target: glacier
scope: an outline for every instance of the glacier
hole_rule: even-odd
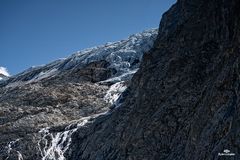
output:
[[[35,120],[39,122],[39,126],[36,126],[37,144],[37,150],[42,160],[53,159],[65,159],[64,155],[72,141],[71,137],[77,130],[82,129],[87,123],[91,123],[96,117],[109,114],[121,105],[120,100],[123,92],[125,92],[132,77],[138,70],[144,53],[147,53],[153,46],[158,33],[158,29],[151,29],[130,36],[124,40],[113,42],[109,42],[103,45],[78,51],[66,58],[59,59],[48,64],[38,66],[34,66],[18,74],[12,76],[0,82],[1,91],[4,96],[0,97],[5,100],[12,96],[16,96],[17,103],[19,103],[18,110],[25,112],[21,108],[36,110],[34,115],[30,115],[31,111],[24,116],[14,122],[13,128],[24,127],[25,124],[30,128],[36,124],[29,125]],[[17,137],[10,140],[6,147],[6,155],[11,158],[11,155],[16,153],[19,160],[24,159],[24,151],[19,150],[13,144],[25,144],[25,139]],[[94,81],[81,79],[81,76],[95,76],[94,73],[98,74],[98,71],[91,73],[99,64],[103,72],[110,70],[110,74]],[[84,98],[80,101],[79,97],[83,94]],[[38,106],[39,103],[48,105],[46,106]],[[34,95],[39,93],[39,97]],[[54,131],[54,127],[59,129]],[[28,100],[25,96],[29,95]],[[58,100],[61,100],[60,105]],[[77,79],[72,81],[75,77]],[[71,87],[75,87],[73,90]]]

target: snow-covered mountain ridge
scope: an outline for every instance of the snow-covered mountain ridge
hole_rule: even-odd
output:
[[[97,117],[109,114],[117,110],[117,108],[121,108],[122,101],[127,93],[127,88],[134,73],[138,70],[143,54],[149,51],[152,47],[157,35],[157,29],[152,29],[140,33],[129,36],[127,39],[79,51],[66,58],[57,60],[51,63],[44,65],[30,68],[20,73],[0,82],[0,121],[0,159],[40,159],[44,160],[53,159],[65,159],[65,154],[72,142],[71,137],[78,129],[92,123]]]
[[[96,47],[86,49],[75,53],[67,58],[57,60],[51,63],[44,65],[30,68],[23,72],[12,77],[10,82],[22,81],[29,83],[57,75],[60,72],[66,71],[78,68],[82,68],[89,64],[93,62],[102,61],[106,61],[108,66],[106,67],[114,70],[114,74],[110,77],[112,81],[118,82],[123,80],[125,78],[130,76],[135,73],[140,63],[143,53],[147,52],[153,45],[153,43],[157,36],[157,29],[151,29],[140,33],[129,36],[127,39],[115,42],[107,43],[105,45],[101,45]]]

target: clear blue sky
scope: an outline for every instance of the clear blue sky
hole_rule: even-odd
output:
[[[146,29],[158,27],[162,14],[177,0],[0,0],[0,66],[6,67],[12,76],[13,75],[30,67],[48,63],[54,60],[68,56],[74,52],[82,49],[106,43],[106,42],[120,40],[125,38],[134,33],[140,32]]]

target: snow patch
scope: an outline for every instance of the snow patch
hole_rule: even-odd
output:
[[[2,75],[9,77],[10,75],[8,71],[5,67],[0,67],[0,74],[4,74]]]
[[[30,83],[38,81],[49,77],[54,75],[57,71],[57,70],[55,67],[54,69],[40,72],[40,73],[26,83]]]
[[[118,82],[110,86],[109,91],[108,89],[106,96],[105,94],[104,100],[109,103],[114,104],[120,96],[122,92],[124,92],[127,87],[126,86],[124,81],[120,81],[122,82]]]
[[[122,81],[130,80],[135,73],[136,73],[138,69],[136,69],[127,71],[126,72],[121,74],[121,75],[107,79],[108,80],[100,81],[99,84],[109,83],[107,82],[116,83]]]

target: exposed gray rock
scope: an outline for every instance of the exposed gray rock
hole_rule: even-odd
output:
[[[138,71],[134,74],[139,65],[139,61],[135,61],[135,56],[130,56],[126,64],[125,56],[118,59],[119,52],[106,46],[114,55],[103,53],[104,47],[99,50],[98,54],[91,55],[94,49],[75,54],[68,59],[57,61],[42,67],[33,68],[2,83],[0,91],[1,97],[0,155],[2,159],[57,159],[90,160],[185,160],[240,159],[240,140],[239,92],[240,72],[239,68],[240,38],[240,0],[179,0],[169,11],[165,13],[160,24],[159,34],[153,48],[143,56],[143,60]],[[127,84],[128,88],[124,91],[109,111],[110,103],[104,99],[110,87],[124,80]],[[126,80],[122,77],[135,74],[134,77]],[[126,42],[117,44],[130,44]]]
[[[240,88],[240,71],[239,67],[240,61],[240,0],[179,0],[163,17],[161,23],[158,37],[153,48],[149,53],[145,54],[139,70],[134,76],[130,86],[127,90],[127,94],[121,105],[109,114],[96,118],[94,122],[87,124],[76,131],[72,136],[72,142],[66,156],[68,159],[77,160],[141,160],[149,160],[153,159],[160,160],[185,160],[240,159],[240,112],[239,108]],[[230,156],[229,153],[235,154]]]
[[[19,74],[0,82],[0,159],[14,160],[16,159],[20,160],[57,159],[64,159],[64,154],[71,142],[71,136],[77,129],[88,122],[90,123],[94,117],[106,113],[115,102],[126,87],[139,66],[143,53],[151,48],[157,35],[157,30],[153,29],[142,33],[130,36],[128,39],[81,51],[65,59],[58,60],[46,65],[31,68]],[[116,83],[123,84],[113,89]]]

